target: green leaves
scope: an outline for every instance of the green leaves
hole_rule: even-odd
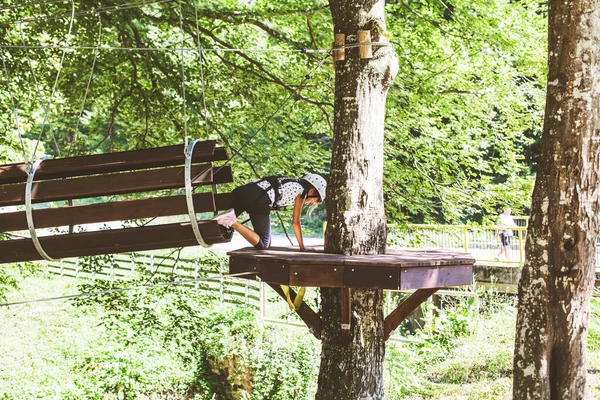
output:
[[[537,3],[484,2],[454,2],[450,5],[438,2],[407,1],[389,5],[390,18],[388,28],[397,47],[401,68],[388,102],[386,129],[386,194],[393,205],[386,208],[392,220],[408,219],[414,222],[463,222],[480,219],[482,214],[495,213],[495,208],[509,203],[513,208],[527,211],[530,196],[532,159],[526,160],[522,154],[533,146],[541,133],[543,110],[545,67],[545,29],[543,17],[537,14]]]
[[[8,134],[1,137],[3,163],[22,160],[9,92],[13,95],[29,151],[44,131],[38,154],[56,155],[54,135],[61,155],[97,153],[182,143],[185,136],[218,138],[233,153],[239,151],[233,162],[237,183],[276,173],[299,175],[308,170],[327,173],[329,167],[334,75],[326,54],[300,53],[301,48],[330,49],[332,37],[331,15],[327,4],[316,0],[237,2],[198,1],[181,5],[175,2],[116,8],[117,3],[80,1],[68,45],[80,47],[67,50],[54,97],[50,98],[62,51],[54,48],[17,48],[24,44],[30,46],[65,44],[71,5],[60,3],[14,7],[0,11],[0,45],[18,46],[1,49],[7,64],[8,76],[2,75],[0,128]],[[545,77],[545,14],[536,2],[400,0],[388,2],[388,33],[400,60],[400,71],[388,98],[385,153],[386,211],[390,221],[454,222],[478,219],[506,203],[527,213],[542,119]],[[99,13],[90,12],[93,5]]]

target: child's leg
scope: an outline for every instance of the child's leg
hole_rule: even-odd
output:
[[[232,228],[242,235],[248,242],[254,246],[256,246],[260,241],[260,236],[255,232],[251,229],[239,222],[236,222],[231,225],[231,229]]]
[[[258,249],[269,249],[271,242],[271,228],[270,213],[250,213],[250,216],[254,231],[253,233],[258,237],[258,241],[255,243],[250,242]]]
[[[271,240],[270,217],[270,201],[269,197],[264,190],[255,184],[248,184],[233,190],[232,194],[234,195],[234,205],[235,213],[238,217],[244,211],[248,212],[254,229],[251,229],[239,222],[233,222],[230,226],[244,237],[247,241],[258,249],[265,249],[269,248]]]

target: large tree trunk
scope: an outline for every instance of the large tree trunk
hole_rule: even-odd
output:
[[[585,399],[586,374],[585,363],[586,337],[590,314],[590,297],[593,289],[596,246],[599,225],[600,197],[600,0],[584,0],[573,2],[553,1],[549,5],[549,66],[546,111],[538,173],[533,195],[532,212],[526,247],[527,258],[519,287],[519,302],[514,367],[514,399]]]
[[[373,59],[359,59],[357,48],[347,49],[345,60],[337,63],[336,70],[334,132],[334,142],[327,198],[328,225],[326,235],[326,252],[341,254],[377,254],[385,252],[386,234],[382,184],[383,176],[383,132],[387,91],[397,72],[397,60],[391,47],[375,47]],[[385,350],[382,303],[382,291],[374,289],[355,290],[351,292],[351,305],[354,316],[350,335],[343,336],[341,328],[341,289],[323,289],[321,293],[323,322],[322,333],[322,354],[317,399],[380,399],[384,398],[383,383],[383,361]],[[372,42],[385,41],[384,1],[330,0],[335,32],[346,34],[346,44],[356,43],[358,30],[370,30]]]

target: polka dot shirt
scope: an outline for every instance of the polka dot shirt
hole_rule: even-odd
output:
[[[296,182],[288,182],[280,186],[281,196],[278,206],[283,207],[289,206],[294,204],[296,197],[304,192],[304,188],[300,183]],[[254,182],[261,188],[266,189],[270,187],[269,182],[259,180]],[[267,193],[270,199],[271,205],[272,206],[275,199],[274,188],[270,188]]]

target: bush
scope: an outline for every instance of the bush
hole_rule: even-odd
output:
[[[102,307],[105,313],[103,324],[124,343],[133,346],[151,338],[155,344],[171,354],[187,369],[195,375],[187,389],[199,399],[212,399],[213,394],[222,399],[263,399],[306,398],[313,385],[318,359],[317,347],[309,334],[296,335],[273,328],[268,329],[262,326],[257,319],[256,309],[244,304],[224,305],[219,302],[218,296],[203,292],[199,295],[189,288],[177,286],[165,286],[144,290],[124,291],[80,299],[77,304],[86,307]],[[129,364],[127,359],[115,357],[102,361],[103,368],[87,372],[90,377],[101,376],[107,385],[104,390],[111,393],[147,393],[149,389],[156,390],[140,372],[141,365]],[[81,291],[102,291],[127,286],[143,285],[148,279],[141,270],[140,276],[129,281],[112,283],[99,281],[84,286]],[[168,283],[172,278],[156,276],[152,279],[153,284]],[[207,259],[202,259],[203,263],[219,263],[218,255],[212,255]]]

